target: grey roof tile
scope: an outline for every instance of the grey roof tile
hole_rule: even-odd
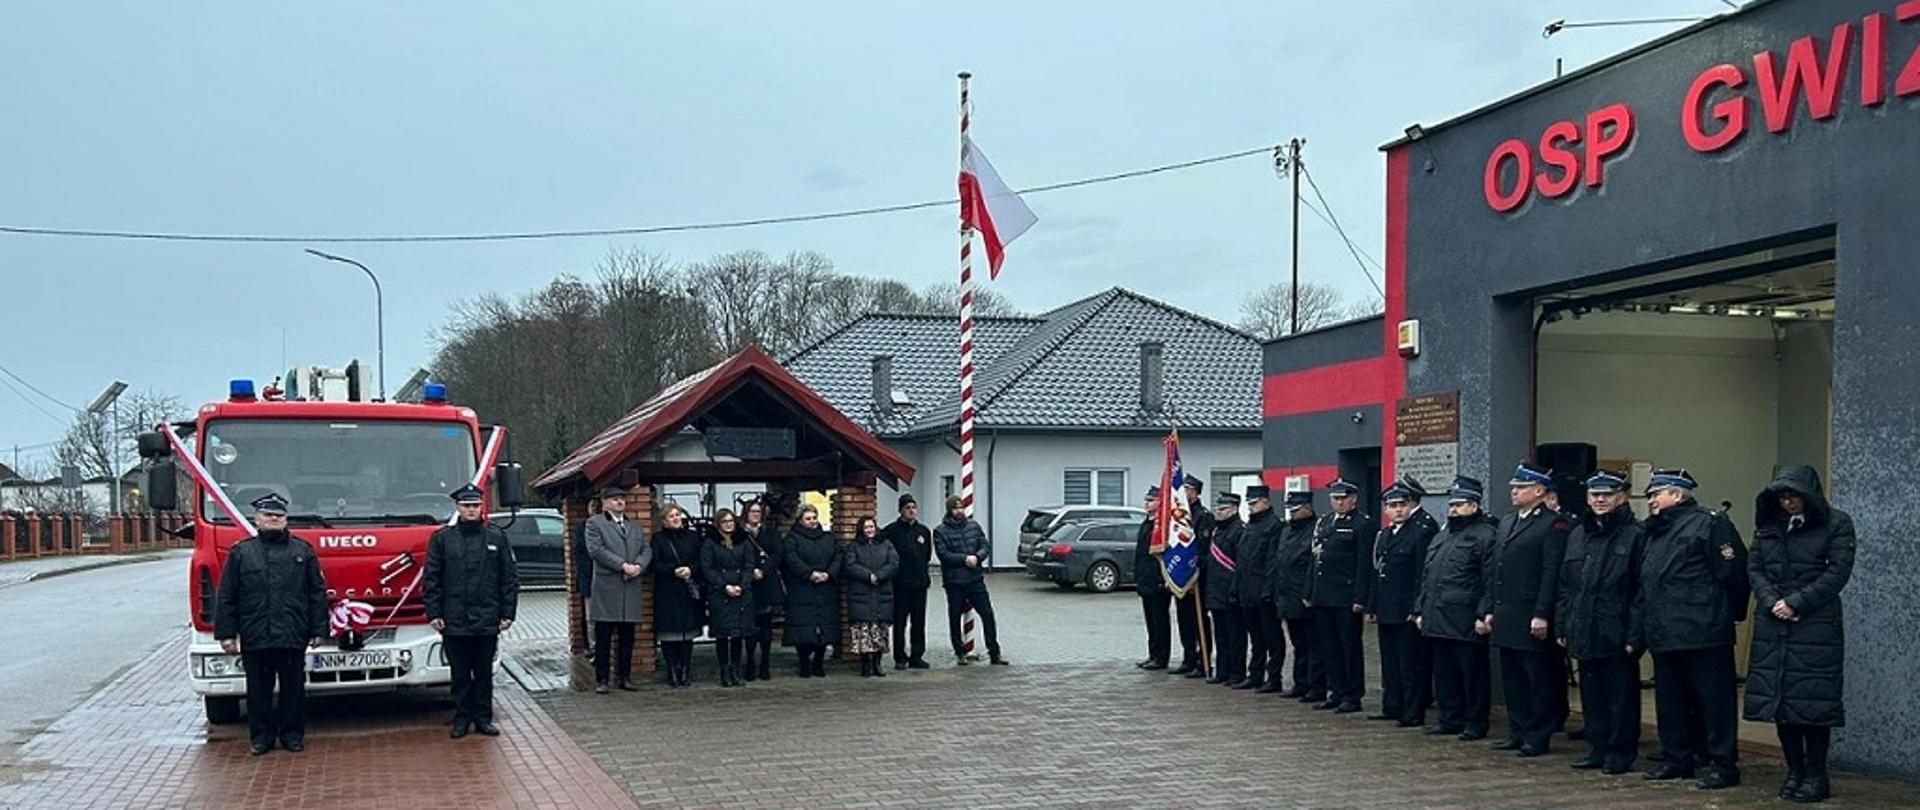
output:
[[[976,321],[976,426],[985,428],[1068,429],[1167,429],[1173,427],[1254,432],[1260,429],[1260,344],[1256,338],[1227,326],[1130,291],[1115,288],[1032,318],[989,318]],[[957,324],[953,316],[880,315],[862,317],[788,359],[788,368],[849,417],[882,436],[938,435],[955,429],[959,418]],[[1137,344],[1151,339],[1165,343],[1166,393],[1172,412],[1145,413],[1139,404]],[[880,353],[894,356],[895,387],[907,391],[915,406],[884,416],[874,412],[871,393],[871,358]]]

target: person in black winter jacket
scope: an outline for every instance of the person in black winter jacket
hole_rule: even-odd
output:
[[[667,685],[672,688],[691,687],[691,656],[693,643],[702,633],[705,622],[705,581],[699,565],[704,539],[687,525],[688,515],[682,507],[669,503],[660,516],[661,529],[652,536],[652,558],[648,566],[653,575],[653,627],[667,667]]]
[[[1641,562],[1633,647],[1653,654],[1656,712],[1663,764],[1646,776],[1656,781],[1693,777],[1695,761],[1704,753],[1714,770],[1699,782],[1700,789],[1721,789],[1739,784],[1734,656],[1736,603],[1744,610],[1746,581],[1745,550],[1737,531],[1724,516],[1705,510],[1692,497],[1697,483],[1684,469],[1655,470],[1647,488],[1648,506],[1655,513],[1645,522],[1646,550]]]
[[[1196,561],[1200,561],[1195,576],[1185,594],[1172,600],[1183,655],[1181,665],[1170,673],[1192,678],[1206,678],[1206,664],[1201,653],[1201,634],[1208,631],[1202,626],[1201,612],[1205,607],[1201,602],[1206,589],[1204,560],[1211,556],[1208,546],[1215,521],[1214,516],[1200,498],[1205,486],[1199,478],[1188,475],[1176,496],[1185,501],[1189,523],[1193,533],[1193,551]]]
[[[1487,639],[1490,630],[1480,611],[1489,559],[1493,552],[1496,524],[1481,511],[1485,485],[1475,478],[1457,476],[1449,492],[1448,519],[1442,532],[1429,545],[1419,598],[1414,607],[1416,625],[1431,646],[1434,671],[1434,694],[1440,715],[1437,723],[1426,730],[1431,735],[1455,735],[1466,742],[1485,738],[1490,718],[1490,669]]]
[[[955,652],[957,666],[965,666],[971,664],[965,654],[961,625],[963,615],[969,606],[979,615],[991,665],[1005,666],[1010,662],[1003,657],[997,636],[997,623],[984,578],[983,570],[991,553],[991,545],[983,529],[967,515],[965,502],[957,496],[947,498],[945,517],[933,532],[935,553],[941,564],[943,587],[947,600],[950,640]]]
[[[895,669],[929,669],[924,657],[926,643],[926,603],[930,582],[929,568],[932,557],[932,531],[919,521],[917,501],[911,493],[901,495],[898,502],[899,518],[885,527],[880,534],[894,547],[900,561],[900,568],[893,580],[892,644]]]
[[[1148,516],[1137,530],[1133,572],[1136,592],[1141,600],[1147,638],[1148,656],[1137,667],[1147,670],[1164,670],[1168,668],[1171,643],[1171,625],[1169,614],[1172,599],[1159,558],[1151,553],[1151,539],[1156,529],[1159,500],[1163,493],[1156,484],[1147,490],[1142,507]]]
[[[1498,525],[1481,606],[1482,620],[1489,624],[1491,645],[1499,652],[1504,702],[1509,717],[1509,734],[1494,750],[1514,750],[1522,757],[1538,757],[1548,752],[1550,737],[1559,718],[1556,707],[1567,686],[1556,663],[1561,655],[1551,625],[1570,521],[1545,506],[1545,494],[1553,484],[1550,470],[1524,461],[1517,466],[1510,483],[1510,499],[1516,511],[1503,517]]]
[[[1362,639],[1363,617],[1371,580],[1368,564],[1372,557],[1372,544],[1379,530],[1374,519],[1358,509],[1359,486],[1338,478],[1326,487],[1335,514],[1324,516],[1316,526],[1313,550],[1313,565],[1306,598],[1312,610],[1315,651],[1327,673],[1329,692],[1327,699],[1315,708],[1343,713],[1361,712],[1365,683]]]
[[[1214,519],[1207,554],[1201,561],[1203,581],[1207,583],[1202,595],[1211,619],[1214,643],[1215,666],[1213,675],[1206,680],[1213,684],[1233,684],[1246,677],[1247,634],[1241,622],[1234,595],[1233,582],[1238,566],[1237,553],[1244,526],[1238,515],[1241,498],[1228,491],[1216,494]]]
[[[709,597],[708,622],[720,671],[721,687],[744,687],[742,667],[747,638],[755,632],[753,593],[753,573],[757,565],[757,550],[740,536],[737,518],[730,510],[722,509],[716,513],[706,541],[701,547],[699,569],[704,579]]]
[[[1745,718],[1775,724],[1789,768],[1780,796],[1798,802],[1819,802],[1832,793],[1827,761],[1832,729],[1845,725],[1843,674],[1845,658],[1844,619],[1840,594],[1849,581],[1854,562],[1855,534],[1850,515],[1827,504],[1817,472],[1809,466],[1785,466],[1756,498],[1755,534],[1748,575],[1757,604],[1745,696]]]
[[[1268,563],[1268,593],[1279,620],[1274,629],[1268,658],[1269,680],[1266,690],[1316,706],[1329,696],[1327,669],[1315,641],[1314,619],[1309,600],[1311,579],[1316,560],[1314,550],[1320,521],[1313,508],[1313,494],[1309,491],[1287,492],[1284,498],[1285,514],[1273,523],[1274,544]],[[1293,687],[1281,692],[1278,675],[1286,668],[1286,654],[1291,648]]]
[[[1371,564],[1375,581],[1369,592],[1368,617],[1377,627],[1382,678],[1382,712],[1368,716],[1372,720],[1393,720],[1402,728],[1422,728],[1431,699],[1431,650],[1412,621],[1430,542],[1440,529],[1436,520],[1420,506],[1427,494],[1418,481],[1407,475],[1382,492],[1382,502],[1389,524],[1378,532]]]
[[[1603,768],[1607,774],[1626,773],[1637,759],[1641,724],[1639,654],[1629,651],[1634,618],[1639,564],[1645,550],[1645,534],[1627,504],[1627,474],[1600,469],[1586,481],[1588,512],[1568,536],[1553,624],[1560,644],[1578,664],[1581,703],[1586,721],[1584,736],[1590,753],[1572,764],[1575,769]]]
[[[870,517],[861,520],[853,543],[844,549],[843,572],[846,588],[850,641],[849,650],[861,658],[861,676],[866,677],[885,677],[880,657],[885,654],[891,633],[890,623],[895,612],[893,580],[900,568],[900,558],[892,544],[881,537],[876,520]]]
[[[1243,663],[1244,677],[1228,685],[1235,689],[1258,689],[1265,686],[1269,678],[1270,645],[1285,643],[1279,633],[1279,621],[1269,583],[1270,571],[1269,559],[1280,540],[1279,525],[1270,503],[1270,489],[1264,485],[1254,485],[1247,488],[1245,500],[1249,517],[1238,533],[1232,552],[1236,564],[1231,579],[1231,597],[1250,650]],[[1275,675],[1279,672],[1277,663],[1270,670]]]
[[[431,626],[442,634],[445,653],[451,672],[451,692],[456,705],[450,736],[460,739],[473,730],[487,736],[499,735],[492,713],[492,675],[499,634],[510,628],[517,613],[518,575],[506,533],[486,521],[483,491],[471,484],[454,491],[457,513],[456,525],[440,528],[429,539],[422,579],[423,604]]]
[[[304,540],[287,532],[287,502],[275,493],[253,500],[258,535],[235,545],[229,553],[221,573],[214,613],[214,636],[226,654],[242,656],[246,685],[246,709],[252,755],[266,754],[275,743],[294,753],[304,749],[306,665],[303,650],[320,645],[328,633],[326,585],[314,549]],[[276,680],[280,689],[277,709],[273,700]]]
[[[784,615],[787,598],[786,582],[783,573],[784,539],[764,523],[765,507],[762,501],[756,500],[744,504],[740,538],[754,549],[753,587],[755,632],[748,639],[744,665],[744,680],[771,680],[770,661],[773,635],[772,630],[775,618]]]
[[[786,574],[788,599],[783,644],[796,648],[800,658],[798,674],[802,677],[824,677],[825,648],[840,642],[840,595],[844,561],[838,542],[821,526],[818,510],[811,505],[801,507],[799,515],[785,541],[784,570]]]

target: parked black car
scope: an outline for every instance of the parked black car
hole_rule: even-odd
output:
[[[565,547],[568,542],[564,520],[556,509],[524,509],[514,513],[503,512],[491,514],[488,519],[497,526],[503,527],[515,556],[516,568],[522,587],[565,587]]]
[[[1145,521],[1138,519],[1103,520],[1063,524],[1052,529],[1036,543],[1026,566],[1030,576],[1051,581],[1064,589],[1084,584],[1092,591],[1103,593],[1131,586],[1134,580],[1133,557],[1136,536],[1140,525]]]

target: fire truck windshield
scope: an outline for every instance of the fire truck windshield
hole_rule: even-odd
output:
[[[273,491],[289,499],[289,514],[296,525],[304,521],[335,525],[399,525],[440,521],[453,514],[449,493],[470,479],[476,465],[472,433],[464,424],[410,421],[228,420],[210,421],[202,439],[204,463],[214,479],[243,511],[252,500]],[[212,522],[229,522],[210,496],[202,504],[202,517]]]

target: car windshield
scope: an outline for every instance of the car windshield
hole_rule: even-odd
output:
[[[289,518],[296,526],[304,522],[369,525],[435,522],[452,515],[451,491],[470,480],[476,464],[472,434],[466,426],[452,423],[402,421],[220,420],[209,423],[203,442],[204,463],[214,479],[243,511],[252,500],[270,492],[287,497]],[[202,513],[209,521],[226,522],[227,518],[209,496],[202,504]]]
[[[1028,513],[1022,525],[1020,531],[1024,533],[1040,533],[1046,531],[1054,519],[1056,513],[1050,511],[1034,510]]]

